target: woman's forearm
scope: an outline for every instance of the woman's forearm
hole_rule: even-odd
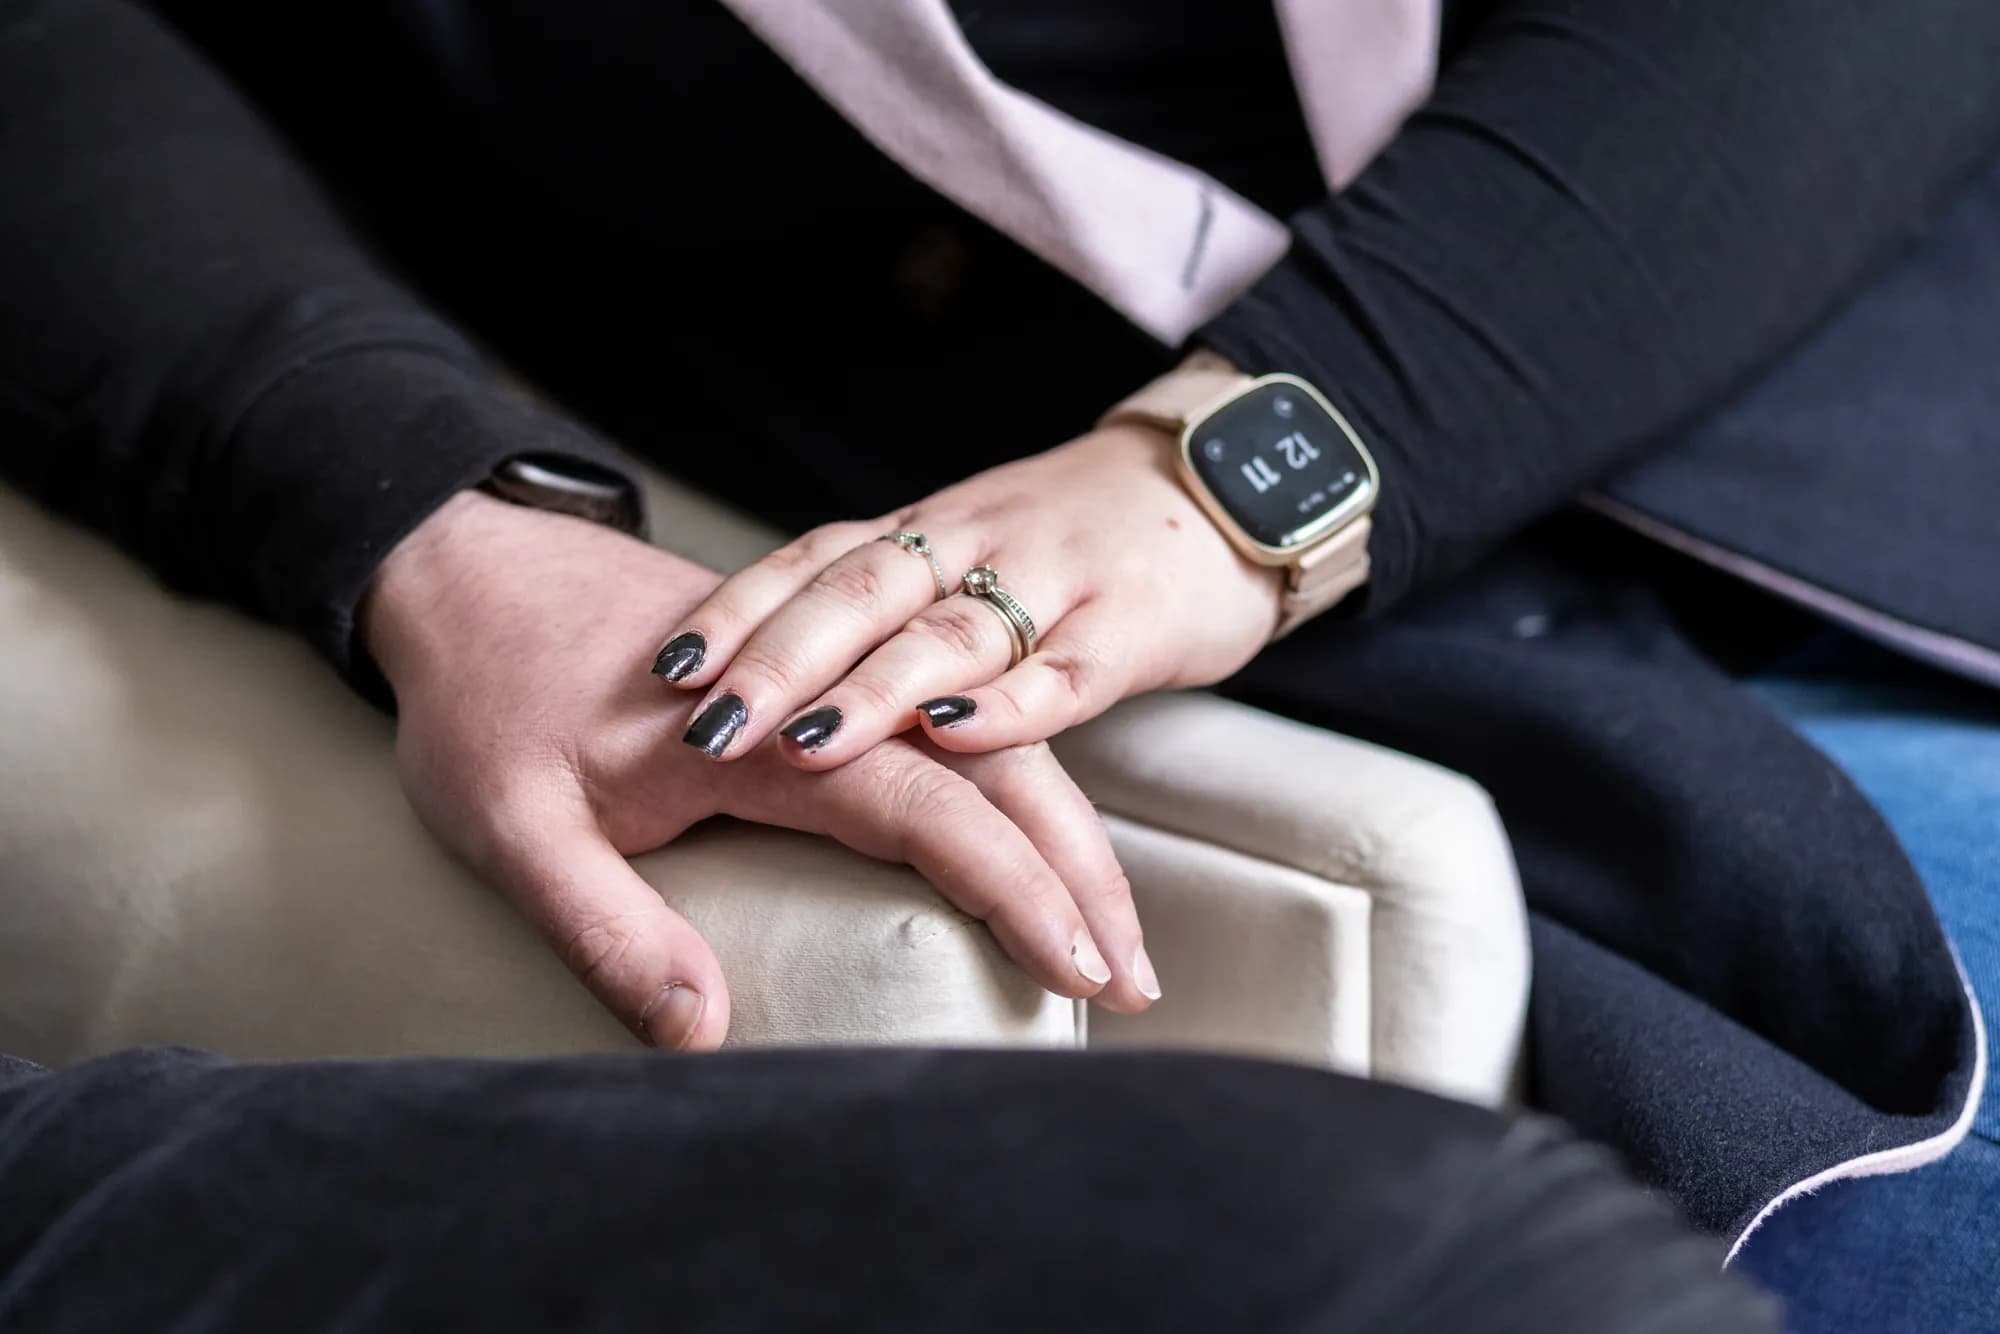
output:
[[[1805,0],[1667,5],[1651,0],[1515,0],[1499,9],[1445,71],[1434,99],[1348,191],[1295,217],[1292,255],[1199,337],[1248,369],[1299,371],[1317,380],[1365,426],[1385,474],[1375,538],[1372,607],[1388,606],[1415,586],[1454,570],[1671,433],[1780,354],[1915,233],[2000,143],[2000,9],[1982,0],[1930,0],[1918,6],[1832,6]]]
[[[382,275],[345,231],[302,169],[220,77],[147,13],[115,0],[28,0],[0,5],[0,327],[0,478],[116,538],[176,586],[229,600],[303,633],[340,666],[348,666],[354,608],[381,556],[450,494],[484,477],[504,458],[528,452],[614,462],[608,447],[511,395],[454,332]]]

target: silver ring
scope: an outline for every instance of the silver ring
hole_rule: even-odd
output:
[[[941,567],[924,534],[914,531],[901,530],[880,536],[877,540],[891,542],[906,550],[922,556],[930,565],[939,601],[950,595]]]
[[[1022,603],[1000,586],[998,573],[990,566],[980,565],[967,571],[962,582],[962,592],[981,601],[996,611],[1008,625],[1013,643],[1012,665],[1016,665],[1033,652],[1037,633],[1033,618]]]

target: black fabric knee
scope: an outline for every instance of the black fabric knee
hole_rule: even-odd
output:
[[[1191,1056],[962,1053],[741,1053],[713,1057],[244,1065],[186,1052],[141,1052],[27,1079],[0,1092],[0,1324],[10,1329],[785,1329],[1702,1330],[1764,1330],[1760,1299],[1715,1272],[1719,1256],[1589,1149],[1538,1122],[1516,1122],[1405,1090],[1289,1067]]]

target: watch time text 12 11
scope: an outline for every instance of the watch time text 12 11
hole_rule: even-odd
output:
[[[1237,545],[1259,563],[1285,564],[1310,543],[1371,510],[1379,486],[1374,462],[1348,423],[1310,384],[1294,376],[1280,374],[1261,377],[1182,428],[1180,461],[1197,495],[1248,538]]]
[[[1198,354],[1112,409],[1104,422],[1139,421],[1176,434],[1180,480],[1222,533],[1247,560],[1286,570],[1280,636],[1340,600],[1367,580],[1369,519],[1382,487],[1375,461],[1347,419],[1310,382],[1286,373],[1249,377],[1213,354]]]

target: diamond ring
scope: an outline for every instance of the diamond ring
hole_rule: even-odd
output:
[[[1008,625],[1013,645],[1012,666],[1033,652],[1037,633],[1033,619],[1023,604],[1000,585],[998,574],[991,566],[981,565],[967,571],[962,582],[962,592],[981,601],[996,611]]]

